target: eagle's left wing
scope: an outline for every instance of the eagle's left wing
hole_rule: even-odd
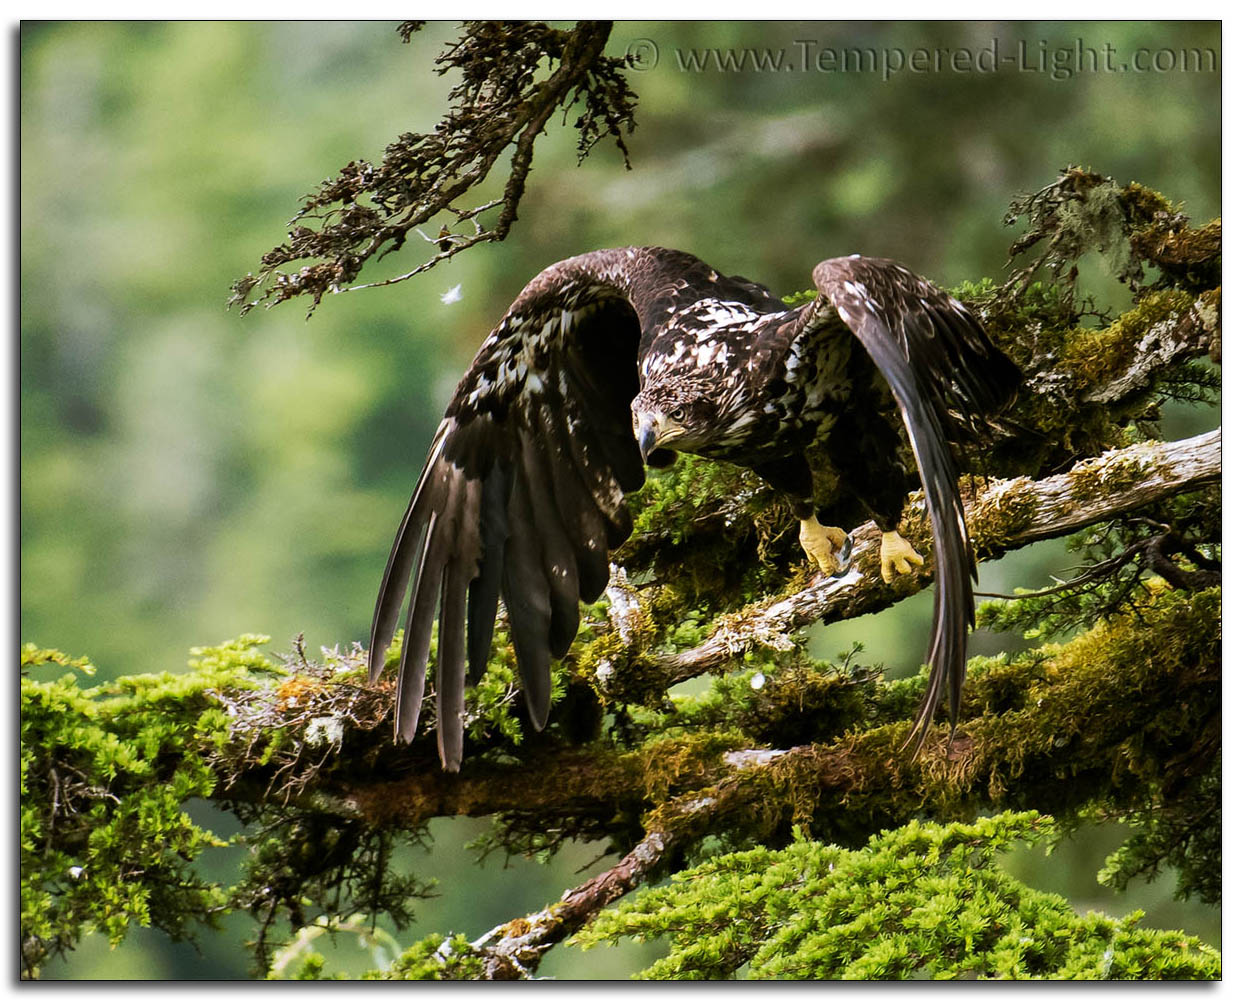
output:
[[[921,744],[947,689],[950,725],[956,724],[965,674],[967,629],[974,626],[972,584],[976,571],[957,482],[958,472],[946,439],[946,426],[951,422],[977,427],[985,414],[1008,402],[1020,380],[1020,371],[990,341],[976,318],[959,302],[893,261],[855,256],[822,261],[812,272],[820,297],[805,308],[808,323],[830,322],[839,317],[860,341],[888,383],[898,403],[922,481],[932,525],[935,561],[934,622],[927,658],[931,666],[929,685],[915,720],[916,743]]]

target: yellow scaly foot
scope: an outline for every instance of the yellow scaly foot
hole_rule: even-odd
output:
[[[881,574],[885,583],[891,583],[895,575],[913,573],[915,565],[922,566],[925,559],[896,531],[882,533],[880,550]]]
[[[838,575],[843,572],[847,564],[850,547],[849,535],[842,529],[823,525],[813,516],[800,520],[799,542],[809,557],[814,560],[825,574]]]

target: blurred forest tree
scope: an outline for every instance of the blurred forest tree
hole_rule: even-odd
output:
[[[1195,224],[1221,212],[1220,66],[1199,72],[1053,74],[1045,72],[853,74],[679,71],[677,47],[791,47],[796,39],[828,46],[1017,48],[1075,46],[1220,50],[1219,23],[975,24],[618,24],[606,51],[620,56],[635,39],[655,42],[661,61],[627,77],[639,98],[629,173],[606,144],[579,168],[572,131],[553,125],[538,147],[519,222],[504,244],[479,249],[397,288],[327,298],[308,324],[297,304],[239,319],[223,310],[223,289],[251,262],[317,181],[358,156],[374,158],[397,133],[432,129],[451,83],[430,69],[456,25],[432,23],[406,47],[382,24],[50,23],[21,30],[21,629],[23,638],[90,655],[104,677],[175,668],[194,644],[259,628],[285,638],[304,630],[311,649],[364,637],[394,515],[402,508],[448,395],[479,341],[525,282],[543,265],[595,247],[648,243],[680,248],[785,292],[806,287],[810,265],[827,256],[857,251],[901,259],[943,284],[1000,275],[1012,233],[1000,221],[1011,195],[1042,186],[1066,163],[1079,162],[1183,199]],[[481,829],[473,820],[434,823],[434,868],[447,886],[486,880],[488,895],[454,893],[418,907],[415,934],[452,927],[474,934],[552,899],[593,851],[562,852],[550,868],[474,869],[459,844]],[[245,975],[244,926],[231,922],[196,953],[153,933],[133,936],[115,953],[96,939],[46,976],[179,977]],[[1219,910],[1170,904],[1168,880],[1116,896],[1095,885],[1094,872],[1120,836],[1108,830],[1060,848],[1044,879],[1079,904],[1120,912],[1142,903],[1157,926],[1185,928],[1219,944]],[[830,653],[861,639],[867,660],[909,670],[921,659],[926,605],[916,599],[881,616],[824,629],[815,644]],[[983,567],[981,590],[1038,587],[1073,560],[1051,542]],[[614,976],[643,962],[632,953],[559,953],[542,974]],[[1170,416],[1167,438],[1213,426],[1217,414],[1201,407]],[[1099,272],[1083,282],[1103,306],[1123,304],[1126,293]],[[979,634],[972,652],[1021,647],[1021,637]],[[368,281],[409,270],[399,254],[365,272]],[[229,820],[203,807],[204,823],[227,835]],[[440,295],[460,283],[461,300],[444,304]]]

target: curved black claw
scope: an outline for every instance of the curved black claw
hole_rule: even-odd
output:
[[[831,576],[838,579],[846,575],[850,568],[849,562],[853,547],[852,534],[846,533],[844,541],[840,549],[833,554],[837,557],[838,567],[837,569]]]

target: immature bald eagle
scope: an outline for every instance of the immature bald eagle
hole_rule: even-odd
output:
[[[547,267],[525,288],[484,343],[452,398],[395,539],[375,609],[369,651],[371,680],[378,678],[409,583],[412,591],[397,684],[396,733],[407,742],[416,733],[436,605],[441,621],[435,670],[439,752],[444,768],[456,771],[462,758],[464,686],[481,678],[489,655],[498,603],[503,596],[529,714],[537,729],[546,725],[550,702],[550,660],[565,655],[579,627],[579,600],[597,600],[609,581],[608,551],[625,541],[633,526],[622,496],[644,483],[644,464],[667,464],[675,449],[747,466],[788,496],[799,519],[801,545],[826,573],[838,572],[847,553],[847,532],[819,523],[806,449],[822,445],[848,491],[881,527],[882,577],[910,571],[924,560],[896,531],[908,489],[898,434],[882,414],[896,399],[927,497],[937,571],[930,683],[916,720],[920,743],[947,688],[950,720],[955,722],[964,674],[966,631],[973,623],[973,561],[945,428],[971,428],[1011,396],[1020,375],[964,306],[896,263],[856,256],[823,261],[812,272],[819,294],[813,302],[791,310],[762,286],[738,277],[725,277],[688,253],[649,247],[597,251]]]

